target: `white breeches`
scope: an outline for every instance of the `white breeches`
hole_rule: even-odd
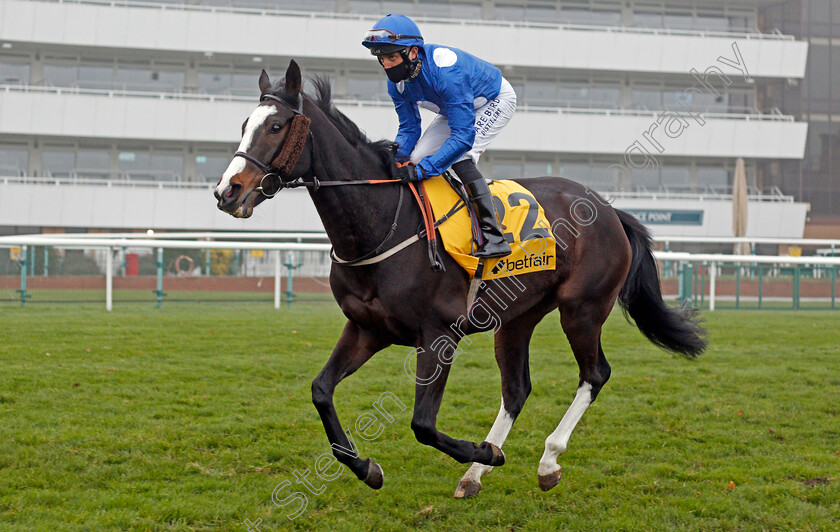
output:
[[[471,158],[476,165],[480,157],[490,143],[508,123],[514,114],[516,106],[516,95],[511,85],[506,79],[502,78],[500,93],[495,99],[484,102],[480,107],[476,107],[475,138],[472,148],[459,158],[459,161]],[[431,123],[420,138],[411,154],[411,161],[417,163],[425,157],[436,153],[451,134],[447,116],[438,115]]]

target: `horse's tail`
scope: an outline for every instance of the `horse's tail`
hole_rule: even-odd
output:
[[[648,230],[631,214],[615,209],[632,247],[632,259],[628,275],[619,295],[619,301],[625,313],[632,317],[640,331],[652,342],[661,348],[693,358],[703,352],[707,344],[704,330],[695,317],[695,309],[669,307],[662,298],[656,263],[651,251],[652,243]]]

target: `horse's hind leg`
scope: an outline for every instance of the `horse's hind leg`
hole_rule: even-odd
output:
[[[545,441],[545,450],[540,462],[538,472],[540,489],[548,491],[559,483],[562,468],[557,464],[557,458],[566,451],[570,435],[588,407],[595,399],[610,375],[610,367],[605,358],[600,342],[601,327],[607,316],[612,305],[605,307],[603,302],[592,301],[561,306],[561,322],[579,366],[580,372],[579,386],[574,400],[555,430]]]
[[[495,336],[495,354],[501,375],[502,399],[500,410],[494,423],[486,438],[487,441],[501,448],[516,418],[521,411],[531,389],[529,370],[529,344],[534,327],[539,320],[529,316],[504,325]],[[460,481],[454,496],[458,498],[475,496],[482,488],[480,480],[482,476],[493,470],[492,466],[474,462]]]

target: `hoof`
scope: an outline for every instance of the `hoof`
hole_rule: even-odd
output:
[[[382,468],[375,462],[369,458],[365,461],[368,463],[368,472],[366,478],[364,479],[364,483],[373,489],[379,489],[383,486],[384,480],[384,474]]]
[[[454,498],[469,498],[474,496],[478,494],[482,487],[481,483],[477,481],[470,480],[466,480],[462,479],[459,484],[454,494]]]
[[[489,445],[492,451],[492,457],[490,461],[487,465],[495,467],[504,465],[506,460],[503,452],[500,448],[493,444],[485,441],[481,444],[481,448]]]
[[[559,467],[555,472],[544,475],[539,475],[539,486],[542,491],[549,491],[554,487],[559,484],[561,477],[562,471]]]

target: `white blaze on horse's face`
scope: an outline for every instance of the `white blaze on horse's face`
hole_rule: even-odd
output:
[[[268,119],[272,115],[277,113],[277,107],[269,105],[261,105],[256,108],[248,118],[246,127],[237,151],[248,153],[249,148],[250,149],[257,131]],[[244,170],[246,166],[246,160],[241,157],[234,157],[222,177],[216,188],[216,192],[221,195],[226,190],[230,183],[231,178]]]

